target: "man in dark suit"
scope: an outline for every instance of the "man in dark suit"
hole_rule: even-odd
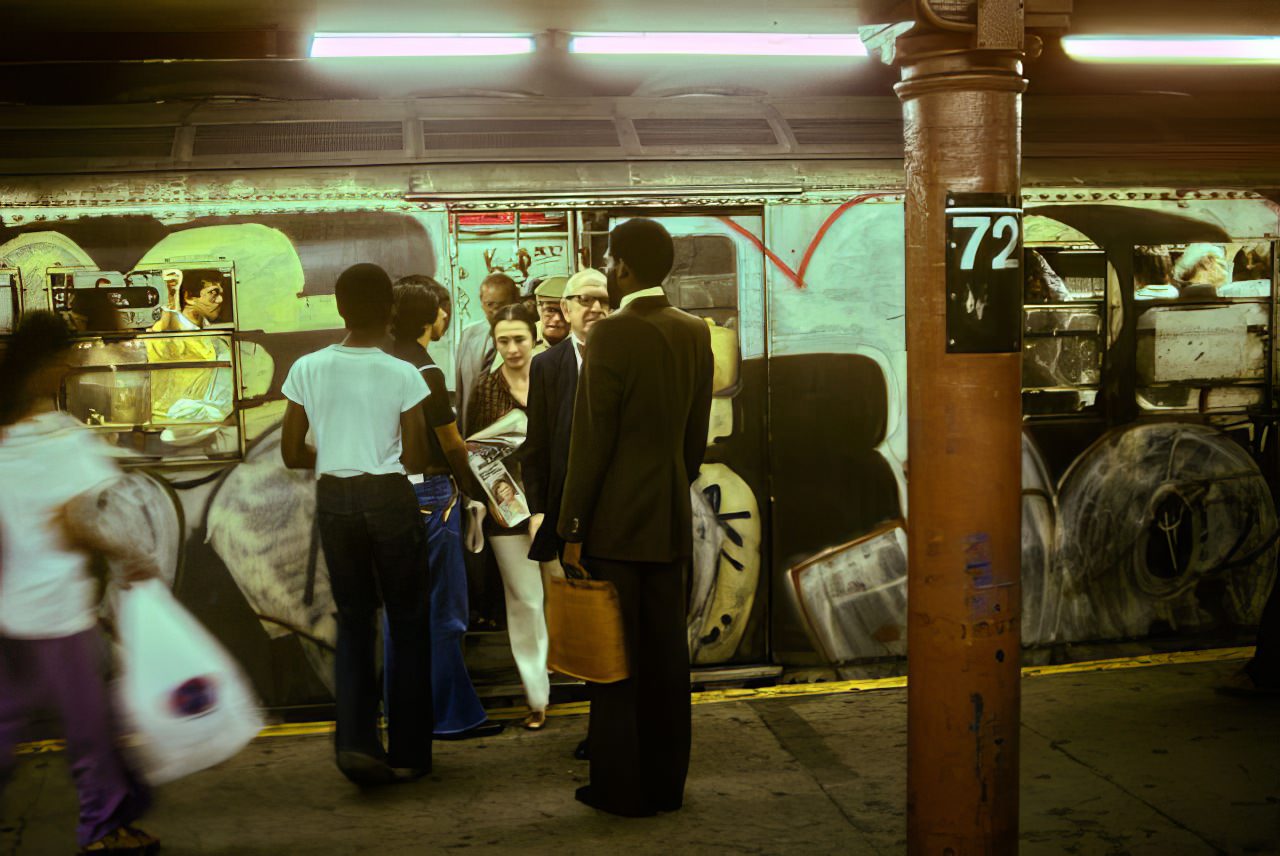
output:
[[[713,363],[709,330],[704,321],[672,307],[660,286],[673,267],[674,249],[670,234],[656,221],[636,218],[622,223],[610,232],[607,273],[609,294],[616,311],[596,324],[590,336],[577,392],[566,481],[559,522],[566,566],[584,562],[590,574],[617,587],[631,669],[628,680],[592,687],[589,733],[590,785],[578,789],[577,799],[596,808],[623,816],[641,816],[681,808],[690,750],[690,706],[684,572],[692,551],[690,484],[696,478],[705,451],[712,387]]]
[[[520,452],[526,493],[532,517],[530,523],[531,546],[529,558],[549,566],[551,572],[560,573],[559,562],[564,542],[556,532],[568,463],[571,427],[580,366],[583,360],[588,330],[609,313],[610,305],[605,276],[595,269],[586,269],[568,278],[560,303],[570,334],[550,349],[534,357],[531,366],[528,406],[528,434]]]

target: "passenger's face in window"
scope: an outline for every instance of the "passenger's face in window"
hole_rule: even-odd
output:
[[[207,282],[203,284],[199,296],[190,302],[206,320],[215,320],[221,312],[223,301],[223,289],[221,284]]]

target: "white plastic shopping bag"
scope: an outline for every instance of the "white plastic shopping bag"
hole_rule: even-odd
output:
[[[138,772],[151,784],[161,784],[218,764],[239,752],[260,730],[263,724],[250,687],[237,664],[207,631],[174,597],[161,580],[146,580],[118,593],[116,621],[120,645],[122,673],[117,685],[117,699],[126,732],[129,755]]]

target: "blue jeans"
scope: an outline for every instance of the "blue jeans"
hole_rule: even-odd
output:
[[[431,680],[434,715],[434,734],[445,735],[462,732],[485,722],[487,717],[469,676],[464,659],[462,645],[469,619],[468,588],[462,541],[462,509],[460,500],[449,510],[448,504],[453,495],[453,485],[448,475],[426,476],[415,489],[425,528],[427,547],[427,562],[430,569]]]
[[[393,474],[338,478],[322,475],[317,486],[317,519],[337,613],[338,635],[335,669],[337,704],[335,749],[363,752],[380,758],[384,755],[376,727],[379,696],[375,658],[376,613],[380,605],[384,610],[388,631],[386,667],[388,748],[385,756],[393,767],[431,768],[432,705],[430,679],[431,657],[427,600],[431,582],[423,560],[423,533],[413,489],[405,476]]]

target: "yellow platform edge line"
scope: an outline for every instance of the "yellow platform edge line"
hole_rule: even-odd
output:
[[[1021,668],[1023,678],[1102,671],[1114,671],[1158,666],[1246,660],[1252,657],[1255,649],[1251,646],[1168,653],[1154,653],[1125,658],[1107,659],[1052,666],[1034,666]],[[712,704],[737,701],[791,697],[818,696],[902,688],[907,685],[906,675],[884,678],[781,685],[751,689],[738,688],[704,691],[693,694],[693,704]],[[334,732],[334,722],[291,723],[267,726],[260,731],[256,739],[325,735]],[[21,744],[16,748],[19,755],[61,751],[65,746],[64,740],[48,740]],[[585,715],[590,708],[587,701],[553,705],[547,709],[548,715],[554,717]],[[487,712],[492,720],[516,720],[527,714],[527,708],[520,706],[493,709]]]

